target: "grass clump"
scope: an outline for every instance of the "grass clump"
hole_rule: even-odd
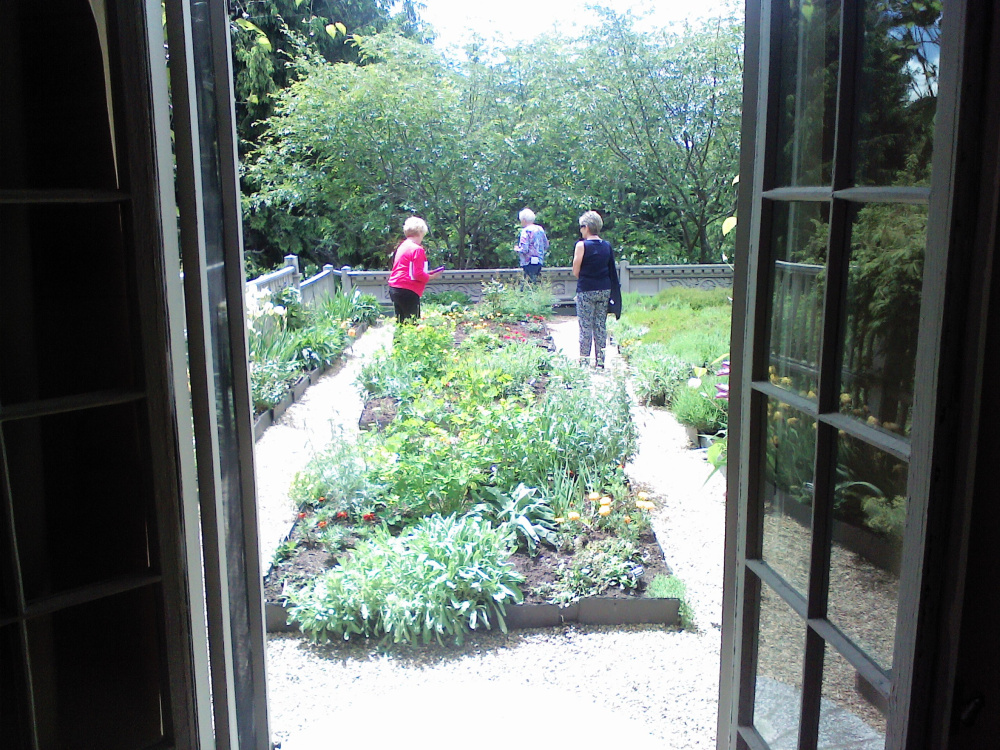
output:
[[[678,577],[673,575],[657,574],[649,584],[644,595],[649,598],[668,598],[680,600],[679,614],[681,627],[687,630],[696,630],[697,626],[692,609],[686,598],[686,584]]]

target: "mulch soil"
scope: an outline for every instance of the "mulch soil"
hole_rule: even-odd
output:
[[[347,555],[358,540],[350,537],[345,542],[345,550],[332,555],[304,538],[297,524],[288,536],[289,540],[297,543],[296,551],[288,558],[272,566],[264,582],[265,600],[270,604],[285,605],[288,592],[305,585],[308,581],[332,568]],[[534,557],[521,550],[511,558],[516,570],[526,578],[521,587],[525,603],[534,604],[546,603],[545,597],[537,592],[556,581],[557,571],[572,558],[573,553],[543,546]],[[637,591],[608,590],[602,595],[613,597],[641,596],[645,586],[659,574],[670,574],[661,549],[651,531],[640,536],[639,546],[643,554],[645,572]],[[552,351],[556,348],[552,338],[544,328],[528,322],[513,323],[488,320],[484,322],[489,330],[503,337],[534,342]],[[367,400],[359,424],[361,429],[382,428],[396,417],[398,402],[390,397]],[[576,547],[582,547],[607,535],[602,532],[594,530],[577,538]],[[456,331],[456,345],[473,333],[472,328],[461,326]],[[541,377],[533,388],[540,393],[544,391],[546,381]]]

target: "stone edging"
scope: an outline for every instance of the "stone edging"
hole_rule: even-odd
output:
[[[565,607],[549,604],[530,604],[510,605],[506,607],[505,619],[508,629],[552,627],[568,623],[607,625],[646,624],[679,625],[680,600],[675,598],[611,597],[588,597]],[[298,623],[287,624],[287,609],[281,605],[265,603],[265,622],[267,632],[299,632]]]

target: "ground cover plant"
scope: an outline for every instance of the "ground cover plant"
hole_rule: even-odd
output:
[[[320,552],[331,566],[308,579],[281,580],[283,573],[273,571],[268,588],[293,604],[291,615],[313,639],[379,637],[395,642],[446,638],[458,640],[469,627],[504,627],[504,605],[523,599],[563,604],[600,593],[639,594],[646,588],[647,571],[663,565],[647,519],[653,505],[645,493],[633,494],[623,468],[635,451],[637,437],[624,380],[608,377],[595,386],[578,365],[550,351],[543,319],[551,308],[544,290],[531,289],[528,294],[498,284],[489,302],[470,308],[452,306],[427,310],[421,322],[397,327],[392,350],[381,353],[361,373],[358,383],[368,397],[396,399],[395,418],[350,440],[340,437],[317,453],[293,484],[291,495],[301,511],[291,539]],[[450,540],[470,534],[493,540],[484,568],[454,567],[415,547],[433,531]],[[552,568],[551,585],[537,589],[528,569],[540,559]],[[285,547],[280,553],[291,562],[306,551]],[[384,589],[396,578],[406,581],[400,594]],[[525,299],[536,299],[534,308],[525,309]]]
[[[252,402],[256,413],[261,413],[273,407],[299,378],[307,372],[336,361],[351,344],[360,327],[374,323],[381,315],[376,298],[356,291],[350,296],[339,293],[327,296],[313,306],[303,306],[298,289],[290,287],[275,292],[249,284],[245,293]]]

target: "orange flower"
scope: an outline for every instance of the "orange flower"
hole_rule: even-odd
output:
[[[570,521],[576,521],[580,520],[580,516],[579,512],[575,511],[569,511],[567,516]]]
[[[611,509],[609,505],[601,505],[598,511],[598,514],[603,517],[608,515],[611,513]]]
[[[629,524],[633,521],[632,517],[628,515],[627,515],[623,517],[623,519],[624,523]]]
[[[325,528],[327,525],[327,521],[323,520],[318,522],[317,526],[319,527],[317,528]]]

